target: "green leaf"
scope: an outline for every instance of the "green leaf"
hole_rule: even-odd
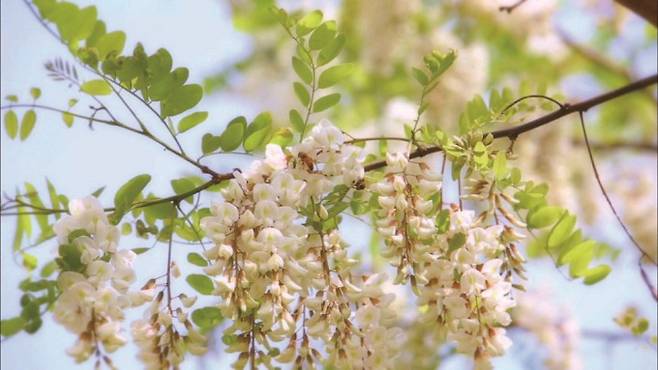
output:
[[[10,102],[12,103],[16,103],[18,102],[18,98],[17,96],[12,94],[13,95],[9,95],[5,96],[5,99]]]
[[[176,194],[182,194],[188,192],[192,190],[196,187],[194,183],[190,179],[186,178],[177,179],[171,180],[171,185]],[[191,196],[185,199],[188,203],[193,204],[193,197]]]
[[[309,93],[308,92],[304,85],[298,82],[294,82],[293,85],[294,90],[295,94],[302,104],[304,106],[308,106],[310,99]]]
[[[529,212],[527,219],[528,228],[543,228],[555,223],[559,218],[562,211],[561,207],[547,206],[545,207],[540,207],[539,209]]]
[[[349,64],[340,64],[329,68],[322,72],[319,78],[318,87],[321,88],[326,88],[330,87],[334,85],[339,81],[345,78],[351,74],[353,69],[353,65],[348,63]]]
[[[336,34],[336,21],[329,21],[324,23],[316,29],[311,35],[309,39],[309,46],[311,50],[318,50],[323,48],[328,45],[331,40],[333,40]]]
[[[563,243],[568,240],[576,223],[576,216],[568,214],[568,211],[564,210],[563,214],[557,224],[553,227],[548,236],[547,243],[547,247],[550,249],[555,248],[559,246]]]
[[[71,113],[67,112],[63,112],[62,115],[62,119],[66,126],[70,128],[73,125],[74,121],[74,117]]]
[[[436,220],[437,231],[439,234],[443,234],[449,230],[450,222],[450,211],[446,209],[442,209],[437,215]]]
[[[178,132],[183,133],[203,122],[207,119],[209,113],[204,111],[202,112],[196,112],[188,115],[179,121],[178,126]]]
[[[300,59],[294,56],[293,55],[292,62],[293,68],[297,75],[308,85],[310,85],[312,81],[312,72],[309,66]]]
[[[4,119],[5,127],[8,136],[12,139],[16,137],[18,130],[18,121],[16,113],[12,110],[10,110],[5,113]]]
[[[37,116],[34,110],[28,110],[24,115],[22,119],[20,130],[20,137],[21,141],[25,140],[29,136],[35,125]]]
[[[34,87],[30,89],[30,93],[33,99],[36,100],[41,96],[41,89]]]
[[[81,262],[80,258],[82,254],[80,250],[76,245],[72,244],[61,244],[58,249],[59,256],[56,261],[60,268],[64,271],[74,271],[79,272],[84,270],[85,266]]]
[[[163,220],[170,219],[175,211],[173,204],[169,202],[165,202],[159,203],[143,208],[143,209],[148,218],[159,219]]]
[[[108,95],[112,94],[112,90],[110,86],[106,81],[101,79],[91,80],[86,82],[81,85],[80,89],[81,91],[93,96],[102,95]]]
[[[341,97],[339,93],[334,93],[322,97],[317,100],[313,105],[313,112],[320,112],[325,110],[335,105],[339,102]]]
[[[466,236],[465,234],[460,232],[460,233],[455,234],[451,239],[450,237],[448,244],[449,244],[449,248],[448,253],[452,252],[461,247],[465,244],[466,240]]]
[[[212,135],[213,134],[207,133],[203,135],[202,140],[202,150],[203,154],[207,154],[213,152],[219,148],[221,143],[220,137]]]
[[[143,174],[134,177],[124,184],[116,193],[114,199],[115,211],[113,217],[115,225],[117,224],[123,215],[129,210],[133,203],[151,180],[151,175]]]
[[[23,267],[25,267],[28,271],[32,271],[33,270],[37,267],[38,263],[37,257],[33,255],[24,252],[21,254],[23,258]]]
[[[297,110],[293,109],[289,112],[289,119],[292,126],[294,130],[298,132],[302,132],[304,129],[304,121],[301,115]]]
[[[637,324],[631,329],[633,334],[637,336],[641,335],[647,331],[649,327],[649,321],[645,318],[640,318],[637,322]]]
[[[160,48],[152,55],[148,59],[148,71],[152,80],[152,81],[157,80],[166,76],[170,71],[172,67],[173,63],[172,57],[168,51],[164,48]]]
[[[44,204],[39,196],[38,192],[35,187],[31,184],[26,182],[25,184],[26,194],[32,205],[42,208],[46,208]],[[40,229],[44,234],[48,232],[50,228],[48,220],[48,216],[45,214],[36,214],[35,217],[39,225]]]
[[[508,171],[507,166],[507,162],[506,153],[503,151],[499,151],[496,155],[493,165],[493,169],[494,175],[497,180],[503,180],[507,175]]]
[[[208,307],[204,307],[193,311],[191,315],[192,321],[199,327],[205,330],[210,329],[218,325],[223,321],[223,317],[219,308],[210,306]]]
[[[187,255],[187,258],[188,262],[194,265],[202,267],[207,267],[208,263],[204,257],[197,253],[193,252]]]
[[[242,116],[239,116],[230,121],[223,133],[219,137],[219,143],[223,151],[228,152],[234,151],[236,149],[240,146],[243,140],[247,126],[246,118]]]
[[[584,276],[584,280],[583,280],[586,285],[592,285],[604,279],[611,271],[611,267],[606,264],[602,264],[590,269],[586,272]]]
[[[413,75],[416,80],[423,86],[428,85],[426,84],[430,81],[429,80],[426,74],[421,70],[413,66],[412,71]]]
[[[211,295],[214,289],[214,285],[212,281],[208,276],[199,274],[191,274],[187,276],[186,280],[191,287],[201,294],[206,295]]]
[[[248,127],[246,133],[243,146],[244,146],[245,151],[250,152],[255,150],[264,145],[269,137],[272,127],[272,119],[270,113],[265,112],[258,115]]]
[[[42,278],[46,278],[50,276],[56,271],[57,267],[57,263],[54,261],[50,261],[43,266],[41,270],[40,275]]]
[[[571,277],[575,278],[582,276],[587,272],[589,264],[593,258],[594,250],[596,246],[596,242],[592,240],[587,240],[573,247],[563,255],[560,262],[569,264]]]
[[[96,44],[96,48],[98,52],[100,60],[104,60],[113,52],[117,55],[121,54],[125,45],[126,37],[125,33],[121,31],[114,31],[103,35],[99,38]]]
[[[297,24],[297,33],[299,36],[303,36],[308,33],[313,29],[317,27],[321,24],[323,17],[322,11],[315,10],[305,15],[303,18],[301,18]]]
[[[9,337],[14,335],[23,330],[25,324],[25,320],[21,316],[15,317],[10,319],[0,320],[0,334],[4,337]]]
[[[166,100],[161,103],[161,112],[164,117],[174,116],[194,107],[199,103],[203,95],[203,91],[201,86],[197,84],[190,84],[181,86],[173,90]]]
[[[339,54],[343,47],[345,43],[345,35],[340,34],[335,38],[325,47],[321,50],[317,58],[317,65],[322,66],[330,62]]]

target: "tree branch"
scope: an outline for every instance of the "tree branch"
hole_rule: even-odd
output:
[[[634,82],[622,87],[574,104],[564,104],[562,108],[526,123],[511,128],[498,130],[491,132],[494,138],[501,138],[505,137],[513,139],[517,137],[521,134],[555,121],[560,118],[578,112],[584,112],[593,107],[627,94],[643,89],[654,84],[658,83],[658,75],[653,75]],[[434,153],[442,151],[442,147],[437,146],[419,148],[410,154],[410,159],[421,157]],[[386,166],[386,161],[378,161],[365,166],[365,171],[377,170]]]
[[[639,16],[643,18],[649,22],[654,26],[658,26],[658,2],[655,0],[614,0],[618,3],[627,8]]]

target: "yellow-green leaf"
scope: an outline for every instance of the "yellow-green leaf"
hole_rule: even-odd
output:
[[[22,119],[20,130],[20,139],[25,140],[29,135],[33,129],[35,125],[37,116],[34,110],[28,110],[24,115]]]
[[[209,113],[204,111],[202,112],[196,112],[188,115],[179,121],[178,126],[178,131],[181,133],[185,132],[203,122],[207,119]]]
[[[106,81],[101,79],[91,80],[86,82],[81,85],[80,90],[90,95],[110,95],[112,92],[111,86]]]
[[[16,137],[18,130],[18,120],[16,114],[13,110],[10,110],[5,113],[4,119],[5,127],[8,136],[12,139]]]

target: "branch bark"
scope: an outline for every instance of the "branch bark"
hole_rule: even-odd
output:
[[[565,103],[563,107],[548,114],[528,122],[511,128],[503,129],[491,132],[494,138],[500,138],[507,137],[513,139],[524,133],[555,121],[565,116],[579,112],[584,112],[593,107],[627,94],[643,89],[652,85],[658,83],[658,73],[654,75],[644,78],[619,88],[583,101],[578,103],[573,104]],[[441,151],[441,147],[435,146],[420,148],[410,154],[410,159],[424,156]],[[376,170],[386,166],[386,161],[378,161],[365,166],[366,171]]]
[[[643,18],[649,22],[654,26],[658,26],[658,2],[655,0],[614,0],[619,4],[627,8],[639,16]]]

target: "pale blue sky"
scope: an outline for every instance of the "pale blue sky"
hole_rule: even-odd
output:
[[[154,176],[149,190],[161,195],[170,194],[169,179],[195,173],[195,168],[164,152],[155,144],[126,132],[99,126],[92,131],[79,121],[68,130],[58,115],[39,112],[39,120],[31,137],[24,143],[9,140],[4,131],[0,135],[2,163],[0,189],[10,192],[27,180],[41,189],[45,188],[44,178],[48,177],[61,192],[71,197],[81,197],[106,184],[108,190],[101,200],[109,205],[114,190],[132,176],[147,172]],[[206,0],[182,1],[166,0],[77,1],[82,5],[94,3],[111,30],[124,30],[128,36],[128,51],[139,39],[150,52],[165,46],[173,56],[175,65],[190,68],[190,80],[197,82],[223,64],[236,60],[249,50],[248,38],[232,29],[226,2]],[[68,99],[78,94],[47,78],[43,65],[44,61],[57,57],[67,58],[67,51],[41,28],[21,0],[4,0],[0,3],[2,49],[0,95],[15,94],[26,100],[30,86],[39,86],[44,91],[40,103],[64,107]],[[547,261],[533,262],[530,271],[530,285],[551,284],[560,301],[571,306],[585,328],[616,330],[611,318],[630,303],[636,304],[649,317],[656,317],[656,307],[641,283],[635,264],[636,252],[626,249],[610,277],[594,287],[585,287],[577,282],[568,282]],[[74,369],[92,369],[93,361],[76,367],[64,351],[76,338],[47,318],[41,330],[35,335],[19,334],[0,345],[1,368],[9,370]],[[612,353],[598,341],[585,341],[581,350],[588,369],[648,369],[656,367],[656,351],[636,343],[617,345]],[[220,94],[205,98],[198,109],[210,111],[210,116],[204,129],[197,129],[183,135],[182,143],[193,151],[199,147],[201,134],[208,131],[218,133],[229,119],[240,114],[252,116],[258,109],[239,97]],[[14,221],[8,218],[1,221],[1,263],[0,276],[3,319],[19,313],[17,284],[26,273],[13,262],[10,251]],[[161,273],[164,267],[164,247],[146,254],[137,265],[142,280]],[[140,368],[135,362],[135,347],[127,346],[114,354],[113,358],[121,369]],[[345,225],[348,239],[356,248],[366,245],[368,241],[358,237],[369,233],[364,225],[352,222]],[[246,163],[244,158],[216,157],[208,162],[220,172]],[[233,357],[219,353],[209,355],[205,362],[208,368],[222,368]],[[505,370],[525,369],[513,350],[506,358],[497,361]],[[184,271],[193,271],[183,258],[193,247],[179,246],[175,255]],[[47,243],[36,252],[43,261],[52,257],[56,246]],[[623,244],[625,240],[613,223],[604,237]],[[121,246],[129,248],[145,246],[147,242],[125,237]],[[201,361],[186,362],[185,369],[205,369]],[[448,361],[448,369],[463,368],[464,362],[458,359]],[[187,284],[181,280],[175,284],[175,289],[187,289]],[[127,319],[139,317],[141,309],[137,309]],[[149,112],[137,112],[148,118]],[[152,119],[153,127],[160,127]]]

